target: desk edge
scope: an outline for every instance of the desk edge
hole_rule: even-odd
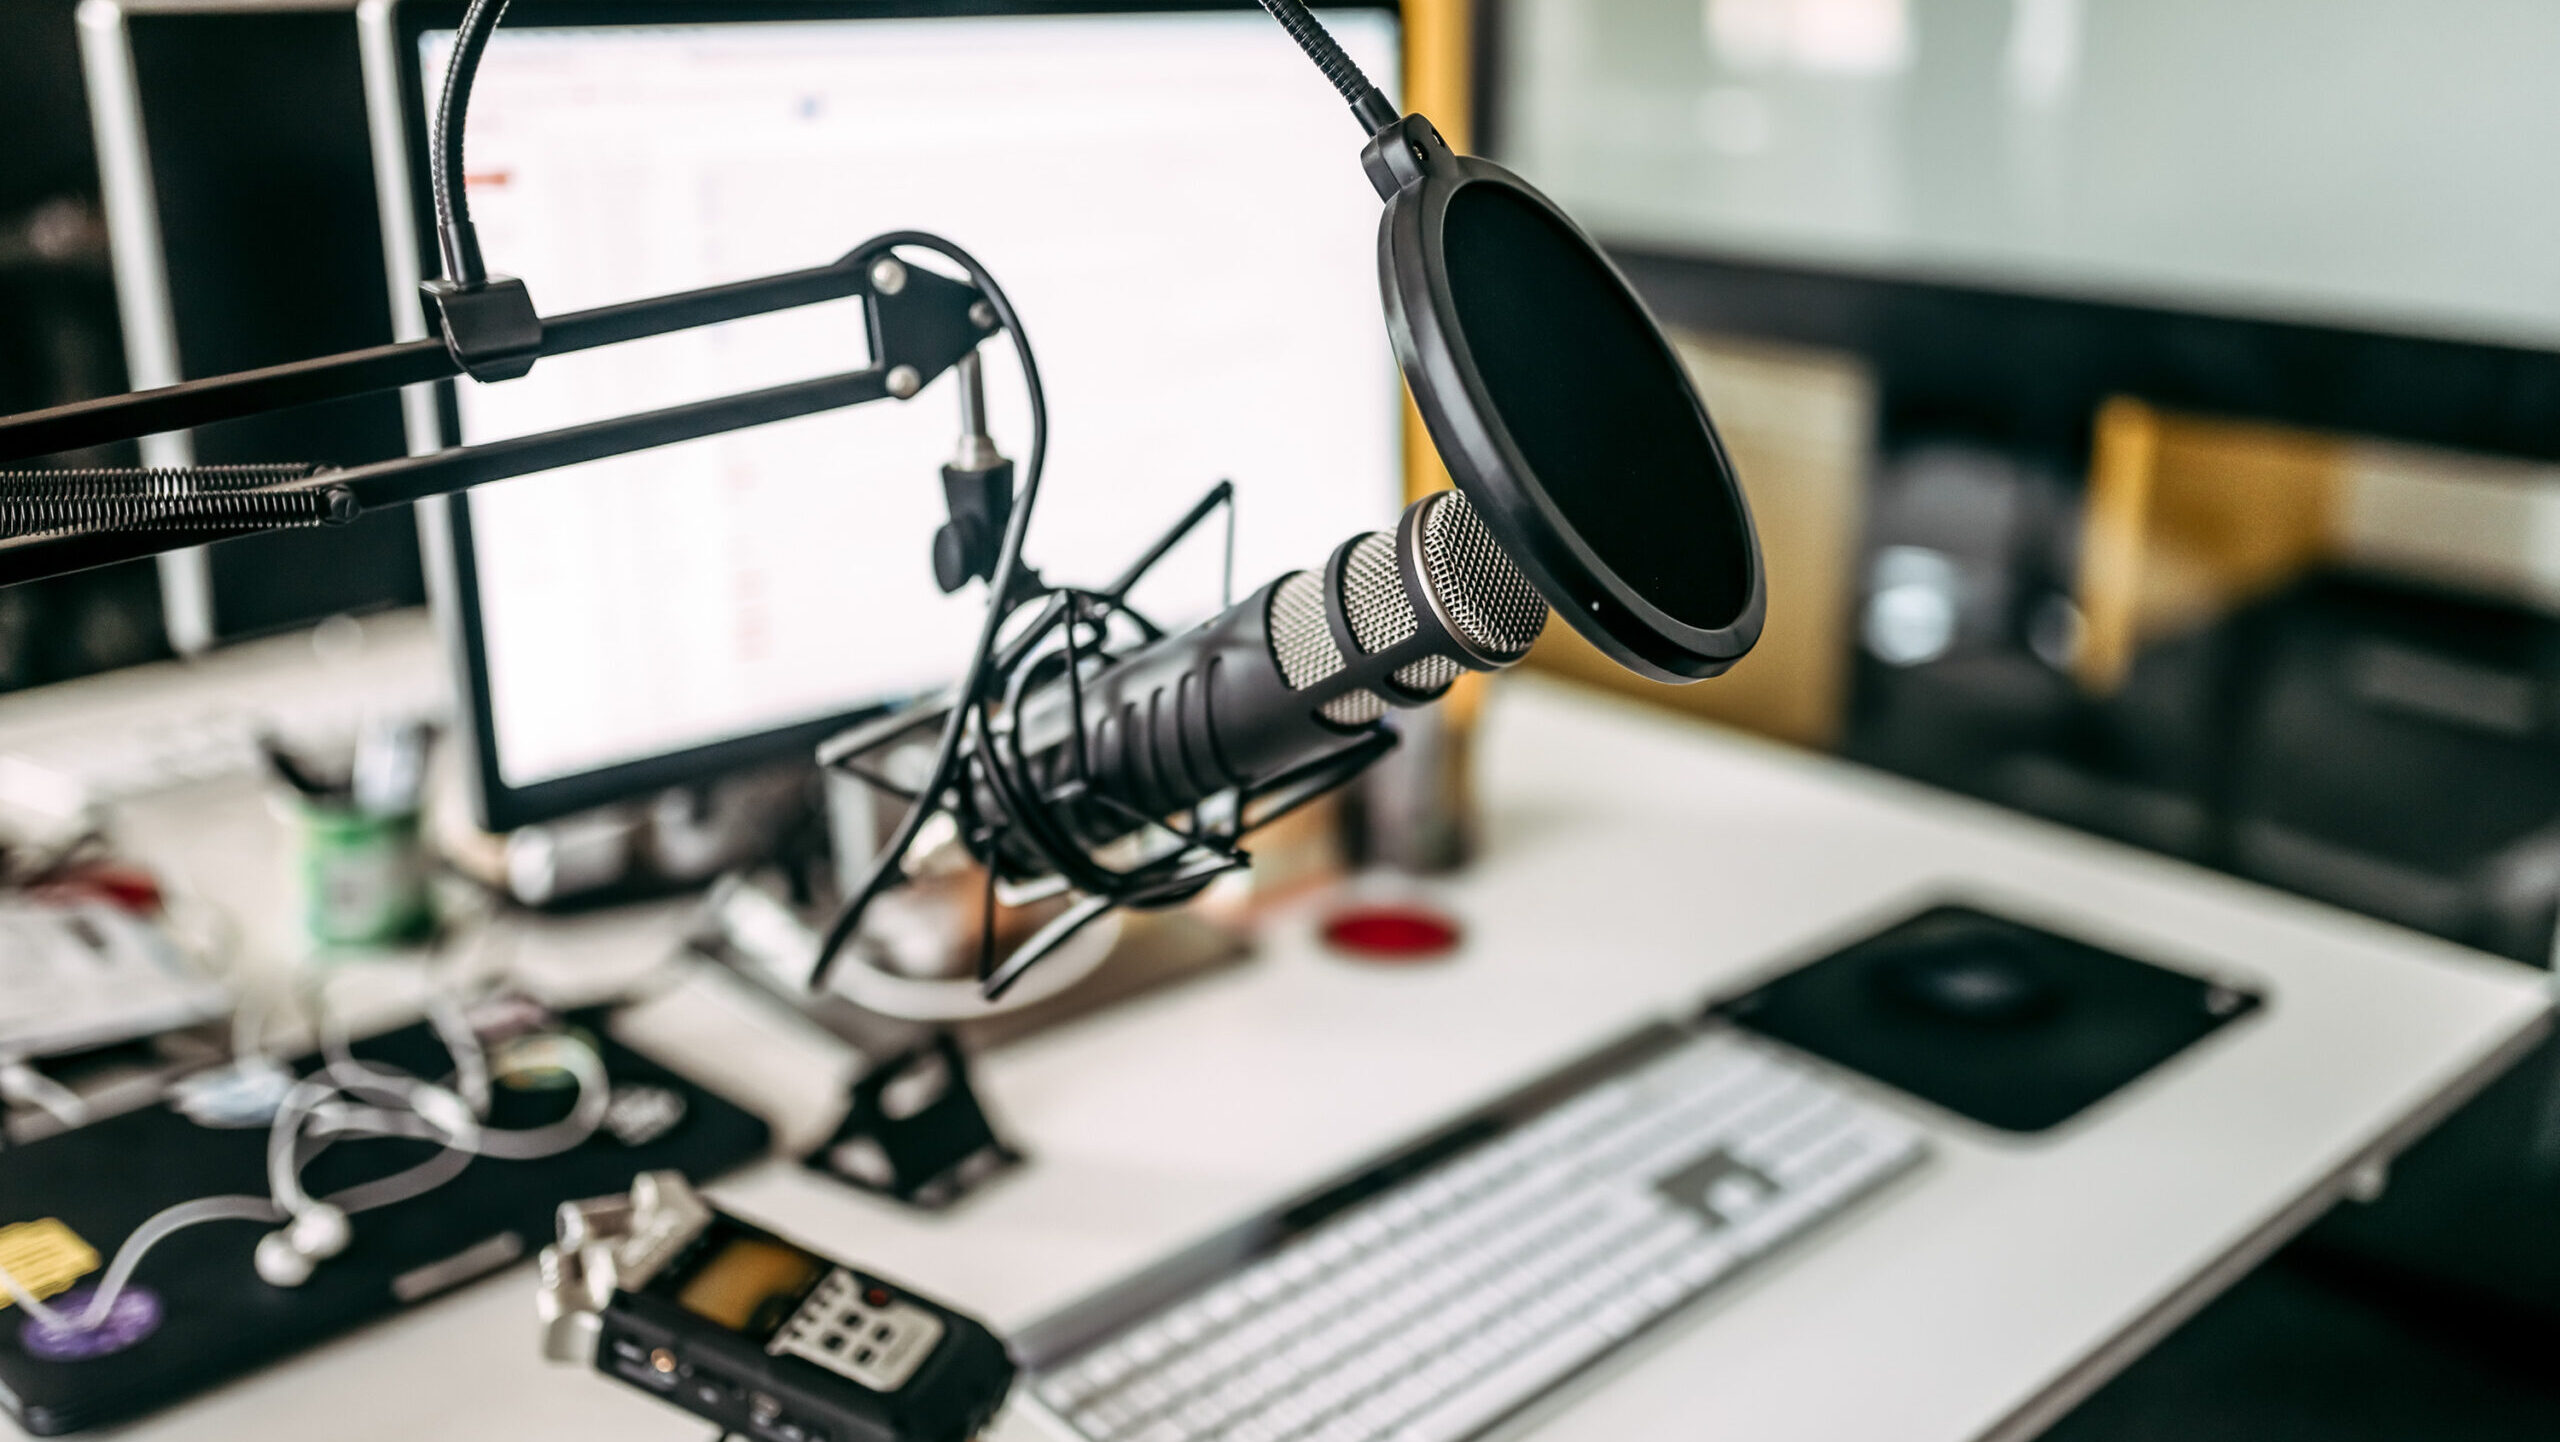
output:
[[[2525,1026],[2319,1182],[2058,1377],[1979,1435],[1979,1442],[2025,1442],[2039,1436],[2346,1197],[2352,1180],[2370,1167],[2388,1164],[2518,1063],[2555,1029],[2555,1011],[2548,1003]]]

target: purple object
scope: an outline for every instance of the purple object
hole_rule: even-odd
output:
[[[32,1316],[22,1326],[19,1338],[28,1355],[49,1362],[72,1362],[95,1358],[124,1350],[158,1330],[164,1311],[156,1294],[139,1285],[128,1285],[118,1294],[106,1316],[90,1327],[58,1326]],[[95,1294],[95,1287],[82,1287],[66,1293],[50,1304],[59,1315],[74,1319],[86,1310]]]

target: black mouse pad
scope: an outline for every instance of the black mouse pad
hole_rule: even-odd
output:
[[[1978,1122],[2013,1132],[2038,1132],[2063,1123],[2262,1003],[2259,996],[2223,982],[2196,977],[1962,905],[1940,904],[1710,1009],[1754,1031],[1845,1066]]]
[[[296,1289],[270,1287],[253,1271],[252,1252],[263,1225],[220,1220],[176,1233],[148,1254],[134,1273],[140,1315],[131,1345],[105,1355],[67,1358],[35,1355],[20,1308],[0,1308],[0,1406],[33,1435],[54,1435],[138,1417],[527,1258],[550,1239],[559,1203],[626,1190],[639,1171],[673,1167],[701,1180],[762,1156],[770,1140],[764,1122],[604,1035],[605,1012],[571,1012],[564,1020],[595,1039],[614,1090],[605,1128],[577,1148],[537,1161],[477,1160],[437,1191],[356,1216],[351,1246]],[[145,1218],[176,1201],[217,1193],[265,1194],[266,1128],[210,1129],[154,1104],[0,1154],[0,1225],[35,1222],[75,1233],[104,1257]],[[434,1154],[426,1143],[395,1140],[351,1142],[316,1159],[304,1177],[317,1194],[399,1170]],[[450,1064],[430,1027],[418,1024],[354,1044],[355,1056],[433,1077]],[[568,1112],[573,1089],[501,1086],[489,1121],[506,1128],[540,1125]],[[525,1280],[525,1347],[535,1346],[530,1279]]]

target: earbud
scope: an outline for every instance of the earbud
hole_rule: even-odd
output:
[[[308,1280],[318,1263],[343,1253],[351,1241],[351,1225],[344,1210],[325,1202],[315,1202],[292,1218],[286,1226],[261,1238],[254,1252],[254,1268],[261,1279],[279,1288],[298,1287]]]

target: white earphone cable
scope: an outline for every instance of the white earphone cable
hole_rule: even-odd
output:
[[[454,995],[440,987],[427,1005],[429,1021],[455,1063],[452,1084],[442,1085],[357,1059],[325,997],[325,982],[311,991],[323,1066],[287,1089],[269,1129],[267,1156],[270,1196],[218,1195],[181,1202],[153,1215],[123,1241],[85,1307],[74,1313],[46,1304],[1,1266],[0,1287],[35,1320],[55,1330],[89,1331],[105,1321],[149,1249],[190,1225],[226,1220],[292,1224],[325,1211],[343,1218],[423,1195],[450,1181],[479,1156],[518,1161],[553,1156],[582,1144],[601,1127],[610,1105],[610,1081],[596,1048],[565,1033],[527,1036],[503,1046],[495,1066]],[[314,1199],[305,1188],[300,1173],[336,1141],[387,1138],[439,1141],[438,1155],[400,1172]],[[567,1117],[525,1130],[485,1127],[493,1079],[504,1080],[546,1071],[565,1073],[578,1090]]]

